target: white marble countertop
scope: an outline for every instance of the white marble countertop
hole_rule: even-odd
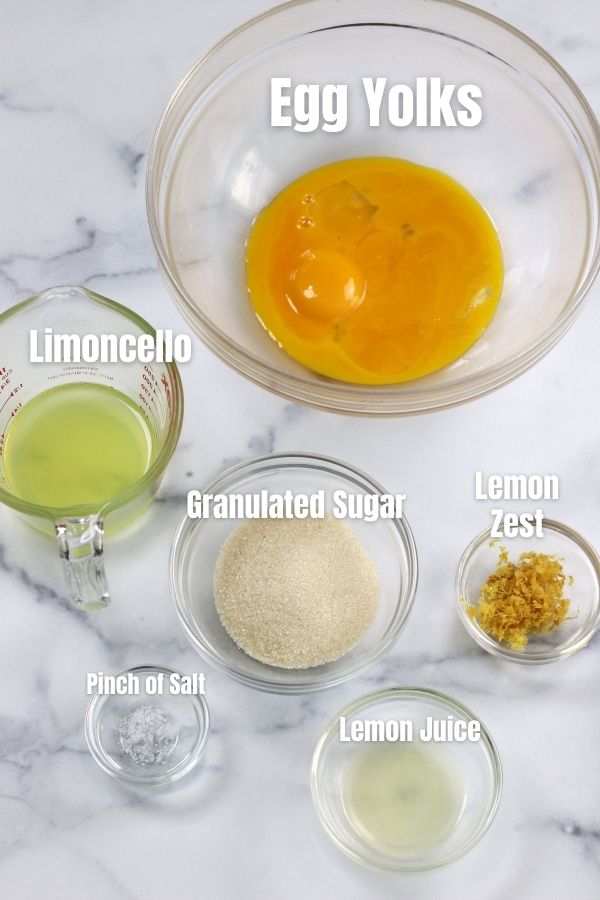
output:
[[[473,499],[473,470],[560,473],[562,496],[549,510],[600,546],[599,364],[600,284],[596,284],[580,318],[555,350],[521,379],[482,401],[440,414],[388,422],[341,418],[290,405],[239,378],[195,340],[193,362],[182,368],[187,408],[182,437],[157,502],[141,528],[110,543],[107,566],[114,598],[111,610],[89,616],[70,609],[53,543],[17,522],[9,510],[1,509],[0,572],[0,896],[9,900],[130,900],[264,898],[294,900],[463,897],[484,900],[594,899],[600,895],[600,721],[597,693],[600,676],[600,640],[566,663],[532,668],[503,664],[480,652],[463,632],[454,609],[453,580],[456,562],[468,540],[488,522],[487,510]],[[146,223],[143,186],[146,155],[155,124],[172,90],[195,59],[221,35],[266,5],[260,0],[145,2],[134,0],[77,3],[4,0],[0,43],[0,309],[54,283],[80,283],[121,301],[160,327],[185,328],[158,274]],[[203,665],[176,622],[168,581],[168,553],[188,488],[200,486],[227,465],[267,451],[310,450],[346,459],[369,472],[390,490],[408,493],[407,513],[420,552],[420,581],[414,611],[395,648],[362,677],[319,695],[287,698],[253,692]],[[376,875],[339,854],[320,828],[311,805],[307,775],[312,750],[324,725],[342,705],[378,685],[415,684],[443,689],[477,710],[499,744],[506,782],[499,815],[487,837],[463,860],[437,872],[407,877]],[[173,790],[144,796],[113,782],[93,762],[84,743],[85,673],[90,670],[114,671],[150,660],[186,671],[205,670],[213,727],[203,765]],[[600,6],[593,0],[499,0],[479,3],[532,35],[568,69],[600,114]]]

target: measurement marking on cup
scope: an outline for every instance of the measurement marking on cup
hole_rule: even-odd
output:
[[[14,395],[15,396],[23,386],[23,384],[19,384],[21,385],[16,386],[7,397],[4,403],[0,407],[0,413]]]
[[[5,438],[7,430],[10,424],[10,421],[22,407],[22,404],[20,404],[12,410],[9,421],[6,424],[3,430],[0,434],[0,455],[2,455],[2,451],[4,447],[5,442]]]

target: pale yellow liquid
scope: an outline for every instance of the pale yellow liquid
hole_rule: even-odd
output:
[[[440,845],[456,825],[461,816],[465,800],[464,789],[459,776],[442,748],[426,748],[417,742],[410,744],[379,742],[361,748],[344,773],[343,802],[350,823],[362,840],[379,850],[408,856],[429,850]]]
[[[18,413],[7,432],[4,459],[6,479],[11,492],[21,499],[52,509],[98,511],[104,503],[121,494],[135,484],[149,468],[155,451],[155,441],[147,420],[134,402],[124,394],[108,386],[82,382],[75,382],[52,388],[29,400]]]

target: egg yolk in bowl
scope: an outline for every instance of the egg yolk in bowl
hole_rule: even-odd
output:
[[[478,201],[456,181],[440,171],[395,158],[365,157],[332,163],[309,172],[284,188],[259,214],[252,227],[246,247],[247,284],[252,307],[268,332],[290,356],[314,371],[340,381],[365,384],[391,384],[416,379],[440,369],[461,356],[482,334],[494,314],[502,290],[503,268],[501,244],[492,221]]]

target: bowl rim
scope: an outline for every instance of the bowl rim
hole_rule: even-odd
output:
[[[314,809],[325,831],[338,848],[355,861],[378,871],[413,872],[440,868],[462,857],[484,836],[495,818],[502,794],[503,774],[499,752],[490,732],[480,718],[468,707],[460,701],[436,689],[412,685],[383,688],[363,695],[343,708],[328,722],[319,739],[313,753],[310,771],[310,786]],[[483,745],[492,770],[493,782],[486,814],[468,838],[452,852],[434,862],[391,858],[386,862],[369,859],[347,845],[340,837],[333,822],[326,813],[321,801],[321,777],[320,763],[327,749],[334,740],[341,716],[350,717],[376,703],[397,698],[409,698],[425,701],[433,701],[469,720],[480,722],[481,730],[480,741]],[[370,851],[374,849],[364,845]]]
[[[194,532],[203,520],[189,518],[186,511],[179,523],[173,538],[170,557],[170,584],[178,619],[192,645],[202,658],[217,669],[242,684],[269,693],[292,695],[312,693],[338,685],[358,675],[383,655],[397,639],[408,619],[414,603],[418,579],[418,559],[415,541],[406,517],[386,519],[403,546],[406,562],[397,603],[395,620],[367,658],[345,671],[325,676],[321,675],[301,684],[279,682],[268,677],[268,672],[277,673],[280,669],[263,664],[265,677],[249,675],[228,664],[204,642],[187,610],[186,593],[183,586],[183,576],[187,567],[185,556]],[[389,493],[375,480],[358,468],[332,457],[304,452],[290,451],[263,455],[237,464],[223,471],[202,489],[202,493],[219,493],[224,487],[230,490],[245,476],[280,468],[315,469],[344,478],[379,495]]]
[[[491,528],[485,529],[474,537],[463,552],[457,567],[455,579],[456,606],[459,617],[467,633],[482,649],[499,658],[526,665],[540,665],[558,661],[569,657],[586,647],[600,626],[600,557],[592,545],[576,531],[570,527],[556,520],[544,518],[543,527],[564,537],[577,546],[590,564],[595,579],[597,599],[596,610],[589,620],[585,629],[577,640],[566,640],[552,648],[544,648],[528,656],[500,643],[481,629],[477,623],[468,615],[464,600],[466,592],[466,581],[474,556],[483,545],[493,540],[499,544],[502,538],[491,538]],[[537,539],[533,537],[532,543]]]
[[[323,0],[292,0],[272,8],[247,21],[223,37],[192,66],[172,95],[156,127],[148,157],[146,173],[146,208],[150,232],[161,271],[178,308],[198,337],[225,363],[252,382],[282,397],[331,412],[372,417],[410,415],[453,407],[485,395],[512,381],[540,360],[560,339],[573,323],[600,267],[600,226],[596,220],[595,235],[590,227],[589,258],[583,263],[578,284],[555,321],[526,348],[509,360],[486,370],[436,386],[423,386],[421,379],[394,386],[382,386],[360,385],[324,379],[316,383],[303,373],[286,373],[237,344],[196,307],[193,300],[179,280],[161,233],[158,203],[162,148],[171,118],[176,115],[188,87],[208,62],[213,60],[231,42],[267,21],[297,7],[318,6]],[[566,119],[576,134],[590,169],[595,191],[586,186],[589,211],[592,196],[597,220],[600,215],[600,125],[582,91],[559,63],[538,44],[518,29],[490,13],[456,0],[436,0],[436,6],[443,5],[486,21],[539,56],[565,84],[591,132],[592,139],[583,138],[571,117],[565,112]],[[546,93],[552,95],[551,91],[538,81]],[[365,12],[365,18],[372,21],[373,15]],[[380,27],[393,24],[381,22]]]
[[[103,706],[112,699],[113,695],[96,692],[92,697],[88,705],[85,718],[85,735],[90,753],[98,765],[110,775],[130,784],[154,786],[169,784],[180,779],[194,768],[204,753],[210,730],[210,717],[207,702],[203,695],[195,694],[184,695],[194,708],[198,722],[198,734],[193,746],[186,756],[175,768],[164,774],[135,775],[120,769],[116,766],[98,738],[97,731]],[[169,677],[173,674],[182,675],[176,670],[154,664],[143,664],[123,670],[119,675],[150,673],[163,673]]]

